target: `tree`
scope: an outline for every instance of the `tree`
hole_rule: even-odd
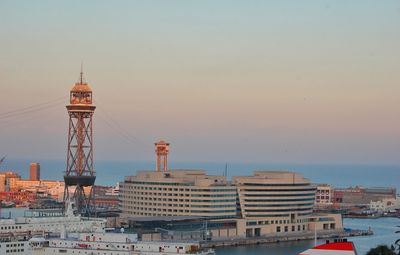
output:
[[[397,255],[400,255],[400,239],[397,239],[395,242],[394,247],[395,245],[395,251],[397,251]],[[400,233],[399,229],[398,231],[394,232],[396,233]],[[400,226],[396,226],[399,227],[400,227]]]
[[[397,254],[388,247],[389,246],[384,245],[380,245],[375,248],[370,249],[366,255],[395,255]]]

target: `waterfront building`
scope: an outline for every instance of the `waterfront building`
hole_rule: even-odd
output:
[[[315,187],[312,187],[308,179],[305,179],[301,174],[292,172],[282,171],[255,171],[253,176],[235,176],[232,180],[233,184],[237,187],[240,213],[241,218],[246,219],[246,236],[259,236],[263,234],[274,232],[292,232],[308,230],[307,222],[312,213],[315,199]]]
[[[206,172],[202,170],[169,170],[168,172],[158,171],[139,171],[136,176],[126,176],[124,182],[120,184],[120,196],[121,202],[122,218],[142,216],[140,217],[153,216],[187,216],[206,217],[214,219],[231,218],[235,218],[237,214],[236,209],[236,204],[237,192],[236,187],[229,184],[224,176],[214,176],[206,175]]]
[[[316,189],[310,185],[310,182],[298,173],[282,171],[255,171],[253,176],[237,176],[233,177],[233,184],[237,187],[240,209],[241,214],[243,218],[257,219],[262,218],[276,218],[289,217],[292,219],[303,216],[309,216],[312,212],[315,199],[315,193]]]
[[[369,209],[374,212],[378,212],[383,213],[400,209],[400,204],[398,198],[396,199],[390,198],[386,198],[378,201],[371,201],[369,205]]]
[[[310,184],[310,181],[298,173],[283,171],[255,171],[253,176],[236,176],[232,178],[232,182],[228,182],[225,176],[209,176],[202,170],[168,170],[167,172],[157,171],[139,171],[136,176],[127,176],[120,186],[120,199],[121,219],[125,224],[139,228],[148,227],[148,222],[152,222],[151,228],[170,234],[172,238],[183,237],[192,238],[204,235],[196,230],[209,231],[211,236],[215,238],[262,236],[288,233],[299,234],[316,230],[340,231],[343,227],[340,214],[313,214],[316,188]]]

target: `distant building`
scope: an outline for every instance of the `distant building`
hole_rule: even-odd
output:
[[[361,187],[355,186],[357,187],[343,188],[335,188],[334,191],[333,201],[337,206],[341,207],[364,206],[369,206],[371,201],[375,202],[380,201],[384,199],[396,199],[396,188],[388,187],[383,187],[367,188]]]
[[[21,179],[20,175],[19,175],[16,173],[9,171],[5,172],[1,172],[0,175],[0,192],[6,192],[10,191],[10,187],[16,182],[14,181]]]
[[[394,210],[399,209],[399,201],[396,199],[388,198],[383,199],[378,201],[371,201],[369,205],[369,209],[372,211],[381,212],[387,212],[391,210]]]
[[[40,180],[40,164],[38,163],[30,163],[30,173],[29,171],[30,175],[29,180],[33,181],[37,181]]]
[[[327,184],[319,184],[316,186],[316,190],[315,203],[317,207],[325,207],[332,206],[333,202],[333,189],[331,185]]]

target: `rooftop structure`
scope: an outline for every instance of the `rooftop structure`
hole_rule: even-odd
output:
[[[162,140],[160,141],[155,143],[156,163],[156,171],[160,171],[167,172],[168,168],[168,159],[169,147],[169,143],[166,142]]]

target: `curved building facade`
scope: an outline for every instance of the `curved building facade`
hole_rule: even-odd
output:
[[[265,227],[259,228],[255,231],[263,231],[267,225],[268,232],[288,232],[303,231],[308,229],[307,221],[312,213],[315,200],[315,187],[311,186],[310,181],[298,173],[283,171],[255,171],[253,176],[239,176],[233,177],[233,184],[237,187],[239,203],[239,210],[242,218],[247,220],[247,225],[261,225]],[[248,233],[249,236],[263,234],[261,233]]]
[[[212,176],[206,175],[205,171],[199,170],[171,170],[167,172],[151,171],[141,171],[135,176],[127,176],[122,184],[121,208],[124,217],[169,216],[189,216],[204,217],[218,219],[236,217],[236,198],[237,196],[236,187],[229,185],[224,176]]]
[[[290,172],[262,171],[256,171],[253,176],[247,176],[233,177],[233,184],[237,187],[241,213],[244,218],[276,218],[289,217],[293,219],[309,216],[312,212],[315,200],[315,196],[316,188],[312,187],[309,180],[304,178],[301,174]]]

